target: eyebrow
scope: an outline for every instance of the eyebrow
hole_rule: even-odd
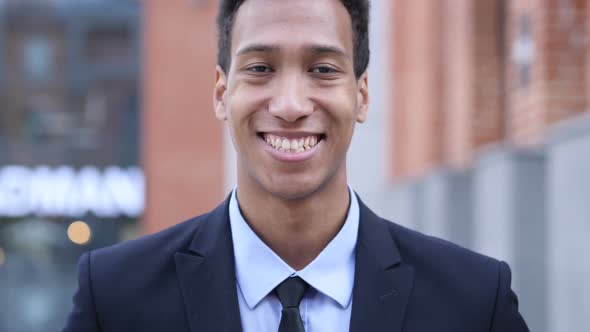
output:
[[[236,54],[238,56],[243,55],[249,53],[256,53],[260,52],[271,53],[278,52],[280,49],[280,47],[276,45],[256,44],[251,44],[237,51]]]
[[[325,53],[332,54],[349,59],[350,61],[351,57],[347,53],[340,48],[335,46],[327,45],[322,45],[314,44],[312,45],[304,46],[304,50],[307,52],[317,54],[323,54]],[[256,53],[260,52],[265,53],[275,53],[280,51],[281,47],[277,45],[263,44],[251,44],[237,51],[236,56],[243,55],[249,53]]]
[[[338,47],[327,45],[312,45],[308,47],[305,48],[308,50],[312,53],[321,54],[325,53],[332,54],[350,59],[350,57],[345,51]]]

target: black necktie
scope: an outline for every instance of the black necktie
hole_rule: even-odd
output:
[[[274,290],[282,305],[283,306],[280,323],[278,332],[305,332],[302,320],[300,314],[299,305],[305,293],[309,286],[305,281],[298,277],[289,277],[280,284]]]

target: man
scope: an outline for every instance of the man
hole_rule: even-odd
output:
[[[510,271],[507,265],[435,238],[427,237],[375,216],[347,186],[346,155],[355,125],[366,120],[369,98],[367,73],[368,57],[368,0],[221,0],[219,14],[219,54],[214,93],[215,115],[228,124],[237,154],[238,185],[227,200],[211,212],[151,236],[85,254],[79,262],[79,287],[65,331],[208,331],[283,332],[470,331],[528,331],[518,311],[516,297],[510,289]]]

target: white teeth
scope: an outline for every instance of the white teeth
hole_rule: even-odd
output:
[[[310,142],[310,147],[314,147],[317,143],[317,141],[316,137],[311,137]]]
[[[308,136],[304,138],[294,139],[283,138],[275,135],[265,134],[263,140],[268,144],[274,148],[280,151],[290,153],[300,153],[310,149],[317,145],[318,141],[318,136]]]
[[[283,139],[282,145],[282,149],[286,150],[290,149],[290,144],[289,140],[285,139]]]

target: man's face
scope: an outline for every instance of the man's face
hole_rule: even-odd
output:
[[[334,181],[346,181],[346,155],[356,122],[363,122],[366,116],[368,101],[366,73],[358,81],[354,75],[353,58],[353,35],[350,16],[339,0],[247,0],[239,9],[235,18],[231,39],[231,65],[227,75],[218,67],[214,99],[217,118],[227,121],[238,158],[238,185],[255,185],[265,191],[277,196],[290,199],[306,197]]]

